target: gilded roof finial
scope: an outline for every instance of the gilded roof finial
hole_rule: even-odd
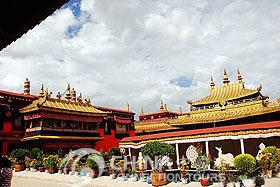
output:
[[[126,111],[130,112],[128,111],[130,111],[130,106],[128,102],[126,104]]]
[[[215,84],[212,76],[211,75],[210,86],[211,88],[215,87]]]
[[[44,88],[44,84],[42,84],[39,95],[40,98],[43,98],[45,94]]]
[[[58,96],[56,96],[58,100],[61,100],[62,95],[59,91],[57,95]]]
[[[70,100],[71,98],[71,91],[70,84],[68,84],[66,91],[65,98],[66,100]]]
[[[24,94],[26,95],[30,95],[30,82],[27,77],[26,80],[24,83]]]
[[[141,109],[141,114],[144,114],[144,110],[142,106]]]
[[[168,104],[164,104],[164,110],[167,111],[168,110],[167,105]]]
[[[83,101],[82,97],[82,93],[80,93],[80,94],[77,98],[78,103],[79,102],[82,102]]]
[[[72,88],[71,93],[71,101],[75,102],[76,100],[76,92],[74,88]]]
[[[164,108],[163,100],[161,100],[160,105],[160,110],[163,110]]]
[[[224,75],[223,82],[224,84],[228,84],[230,82],[227,74],[226,69],[224,69]]]
[[[241,83],[243,82],[243,79],[239,69],[238,70],[238,82]]]
[[[179,109],[179,113],[182,114],[183,113],[182,108],[180,105]]]

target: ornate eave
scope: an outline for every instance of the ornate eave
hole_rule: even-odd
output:
[[[251,102],[240,104],[228,106],[222,110],[219,108],[200,110],[196,111],[192,111],[188,114],[179,116],[178,119],[175,119],[169,120],[169,124],[173,126],[177,126],[193,124],[199,124],[226,121],[243,118],[252,116],[256,116],[270,113],[279,112],[280,112],[280,103],[278,102],[267,102],[267,103],[263,101],[253,101],[255,102]]]
[[[92,105],[88,103],[76,102],[63,100],[51,98],[44,97],[34,101],[29,105],[21,109],[20,110],[21,113],[27,113],[40,110],[43,111],[59,112],[61,113],[87,115],[94,116],[98,115],[99,116],[105,116],[108,114],[107,113],[97,109]]]
[[[202,105],[206,105],[218,103],[225,101],[230,101],[240,99],[242,98],[251,96],[256,94],[260,94],[259,91],[259,89],[254,90],[246,89],[243,82],[236,82],[238,83],[226,84],[225,84],[221,86],[212,86],[210,89],[210,95],[200,100],[193,102],[192,103],[193,106]]]
[[[120,144],[121,146],[130,145],[143,145],[152,141],[162,141],[171,143],[189,141],[189,142],[200,141],[204,141],[207,139],[212,140],[231,139],[235,137],[236,139],[243,138],[255,138],[251,136],[253,135],[256,137],[264,136],[268,136],[270,133],[273,137],[274,135],[280,136],[280,121],[273,121],[269,122],[263,122],[250,124],[236,125],[229,126],[223,127],[217,127],[200,129],[192,130],[178,131],[161,133],[148,135],[144,135],[132,137],[128,137],[121,140]]]

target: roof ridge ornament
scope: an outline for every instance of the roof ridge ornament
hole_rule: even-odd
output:
[[[71,90],[69,82],[66,90],[65,98],[68,102],[71,98]]]
[[[210,87],[213,88],[215,87],[215,84],[212,76],[211,75],[210,82]]]
[[[141,115],[145,114],[144,113],[144,110],[142,106],[141,108]]]
[[[129,112],[130,110],[130,106],[128,102],[127,101],[126,105],[125,109],[127,109],[125,110]]]
[[[241,83],[243,83],[243,79],[239,69],[237,71],[238,75],[237,79],[238,77],[238,82]]]
[[[42,84],[39,95],[40,98],[43,98],[45,93],[44,88],[44,84]]]
[[[163,110],[164,108],[163,100],[161,100],[160,105],[160,110]]]
[[[227,74],[226,69],[224,69],[224,75],[223,82],[224,84],[228,84],[230,81]]]

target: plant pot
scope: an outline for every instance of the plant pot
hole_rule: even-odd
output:
[[[166,173],[164,172],[155,172],[157,173],[152,173],[151,175],[152,185],[157,187],[158,186],[166,185],[167,184],[167,180]]]
[[[32,172],[36,172],[37,170],[33,167],[31,167],[30,170]]]
[[[87,173],[83,170],[80,171],[80,176],[86,176]]]
[[[266,170],[266,172],[265,173],[268,178],[272,178],[272,172],[273,174],[272,170]]]
[[[110,175],[110,179],[116,179],[116,175],[113,173],[111,174]]]
[[[242,179],[242,184],[246,187],[255,187],[256,185],[255,180],[253,179],[244,179],[243,181]]]
[[[23,164],[15,164],[14,167],[15,168],[15,172],[23,171],[25,169],[25,165]]]
[[[202,186],[209,186],[209,182],[208,178],[201,178],[199,181]]]
[[[54,174],[55,172],[55,168],[53,166],[49,166],[51,167],[48,167],[48,173],[50,174]]]
[[[67,175],[67,173],[68,175],[70,170],[67,168],[63,168],[63,174]]]
[[[132,176],[131,179],[131,181],[136,182],[138,180],[137,176]]]
[[[96,178],[97,177],[99,173],[98,169],[92,169],[92,178]]]
[[[234,183],[235,187],[240,187],[241,186],[240,182],[236,182]]]
[[[233,182],[229,182],[227,185],[227,187],[235,187],[234,183]]]
[[[186,178],[182,178],[181,180],[182,184],[187,184],[188,183],[188,179]]]
[[[45,172],[45,167],[38,167],[38,171],[41,172]]]

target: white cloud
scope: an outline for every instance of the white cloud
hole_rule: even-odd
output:
[[[208,94],[208,88],[210,76],[214,77],[216,84],[222,83],[223,69],[227,68],[231,81],[236,81],[236,69],[240,68],[244,78],[249,87],[256,87],[260,82],[263,86],[264,92],[273,98],[280,97],[278,68],[280,57],[280,19],[280,1],[233,1],[227,0],[206,1],[202,0],[198,1],[131,1],[127,0],[119,1],[81,0],[81,17],[75,17],[69,8],[58,11],[5,49],[0,52],[0,89],[15,90],[22,92],[22,86],[19,81],[23,81],[27,76],[31,81],[33,93],[38,93],[41,83],[45,83],[54,93],[64,90],[69,82],[78,90],[92,98],[95,104],[122,108],[128,100],[133,110],[139,112],[142,105],[146,111],[158,111],[160,99],[164,99],[171,110],[177,110],[180,105],[186,109],[186,99],[198,99]],[[169,82],[182,76],[192,81],[189,87],[183,88]],[[76,26],[77,32],[73,37],[68,37],[69,26]]]

